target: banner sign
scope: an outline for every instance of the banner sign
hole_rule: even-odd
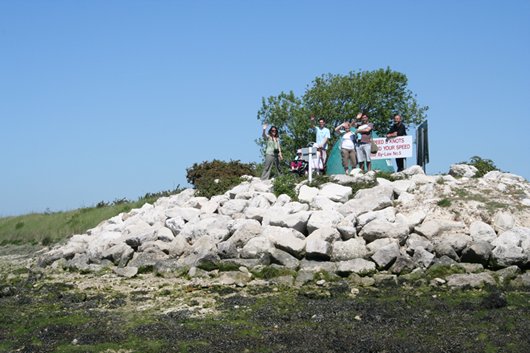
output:
[[[373,138],[374,142],[377,144],[378,148],[377,154],[372,154],[371,157],[372,160],[382,159],[397,158],[405,158],[412,157],[412,136],[400,136],[392,138]]]

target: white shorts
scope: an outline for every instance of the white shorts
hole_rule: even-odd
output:
[[[362,143],[364,144],[359,144],[356,149],[357,153],[357,161],[358,163],[365,162],[371,162],[371,156],[370,158],[371,152],[371,144],[369,143]]]

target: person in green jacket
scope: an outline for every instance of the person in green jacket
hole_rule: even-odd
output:
[[[267,135],[266,131],[269,124],[263,124],[262,136],[266,141],[265,159],[263,167],[263,171],[261,177],[262,180],[268,180],[274,165],[276,168],[276,173],[280,175],[279,161],[283,159],[280,143],[278,135],[278,130],[276,126],[271,126]]]

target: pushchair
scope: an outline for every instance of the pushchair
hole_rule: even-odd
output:
[[[297,151],[297,155],[294,160],[290,162],[290,171],[295,174],[302,176],[306,175],[308,170],[308,162],[303,159],[302,158],[302,151],[303,150],[299,149]]]
[[[308,174],[309,170],[309,163],[311,163],[312,170],[318,174],[323,173],[324,168],[321,157],[320,152],[315,149],[312,160],[308,161],[302,158],[302,149],[298,149],[296,158],[290,163],[290,168],[291,172],[295,173],[301,176]],[[314,147],[314,144],[311,144],[307,147]]]

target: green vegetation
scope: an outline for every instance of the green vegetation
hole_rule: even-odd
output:
[[[297,274],[294,270],[290,270],[285,268],[280,268],[272,266],[266,266],[260,269],[254,269],[251,271],[253,275],[257,278],[265,279],[269,279],[286,275],[290,275],[293,276]]]
[[[377,171],[376,177],[386,179],[390,181],[395,181],[401,179],[396,177],[392,175],[393,173],[382,171]]]
[[[455,193],[455,201],[459,200],[466,201],[476,201],[482,203],[482,208],[489,212],[491,214],[500,209],[507,209],[511,206],[509,204],[503,203],[491,198],[487,193],[481,192],[483,193],[473,192],[463,188],[454,189]]]
[[[437,203],[438,206],[443,207],[450,207],[451,205],[451,201],[448,199],[446,198],[442,198],[444,199],[439,200]]]
[[[318,118],[324,118],[328,127],[334,127],[346,120],[352,119],[360,112],[364,112],[369,115],[376,131],[386,131],[390,128],[392,115],[399,112],[408,126],[421,123],[426,117],[427,106],[419,105],[414,94],[407,88],[408,80],[405,74],[387,68],[370,71],[351,72],[345,75],[324,74],[314,79],[301,97],[297,97],[292,91],[262,99],[262,105],[257,115],[258,120],[278,127],[282,144],[282,151],[287,161],[295,158],[295,151],[302,146],[306,146],[309,141],[314,141],[314,132],[310,131],[310,115],[314,115]],[[264,148],[264,140],[260,138],[255,141]],[[332,136],[331,145],[337,137]]]
[[[316,175],[312,178],[312,182],[308,184],[308,186],[313,187],[319,187],[326,183],[330,182],[330,177],[327,175]]]
[[[283,194],[290,196],[292,200],[297,200],[297,194],[295,190],[295,185],[305,179],[294,174],[282,174],[274,179],[273,184],[273,191],[276,196]]]
[[[499,170],[495,165],[493,161],[489,159],[484,159],[478,156],[474,156],[472,157],[471,157],[469,162],[461,162],[462,164],[466,164],[471,165],[477,168],[477,172],[474,177],[478,178],[483,176],[490,171]]]
[[[146,203],[152,203],[161,197],[179,193],[183,190],[178,186],[176,189],[147,194],[135,201],[131,201],[124,199],[120,199],[110,203],[102,201],[93,207],[86,207],[71,211],[57,212],[35,213],[26,215],[0,218],[0,245],[15,244],[34,244],[48,245],[60,242],[72,235],[77,234],[81,234],[96,226],[101,222],[117,215],[123,212],[128,212],[135,208],[139,208]]]
[[[405,351],[410,352],[449,352],[455,349],[473,353],[484,352],[511,352],[522,353],[527,351],[527,328],[530,323],[528,312],[528,292],[520,291],[500,292],[496,289],[440,291],[427,286],[420,288],[363,288],[352,298],[348,281],[340,280],[321,286],[310,285],[299,288],[256,286],[245,288],[220,287],[198,288],[186,292],[170,281],[164,283],[165,294],[152,297],[145,295],[151,291],[144,289],[122,294],[112,289],[102,291],[92,287],[81,291],[75,286],[41,279],[37,281],[30,279],[15,281],[0,275],[0,293],[14,293],[0,296],[0,318],[2,325],[0,332],[0,351],[85,352],[217,352],[222,337],[222,350],[229,352],[245,352],[250,347],[252,352],[284,352],[292,348],[293,343],[303,352],[320,352],[325,347],[334,351],[359,352]],[[458,268],[440,267],[429,273],[430,277],[458,272]],[[269,269],[262,273],[268,277],[282,275]]]
[[[195,163],[187,169],[186,180],[196,188],[198,196],[210,197],[222,194],[241,182],[240,177],[244,175],[256,176],[256,165],[251,163],[243,163],[238,160],[234,161],[232,160],[228,162],[213,159],[213,161],[205,161],[199,164]]]
[[[377,181],[373,180],[375,181],[362,182],[358,182],[349,184],[346,186],[351,186],[352,190],[352,198],[359,190],[364,189],[371,188],[377,186]]]

